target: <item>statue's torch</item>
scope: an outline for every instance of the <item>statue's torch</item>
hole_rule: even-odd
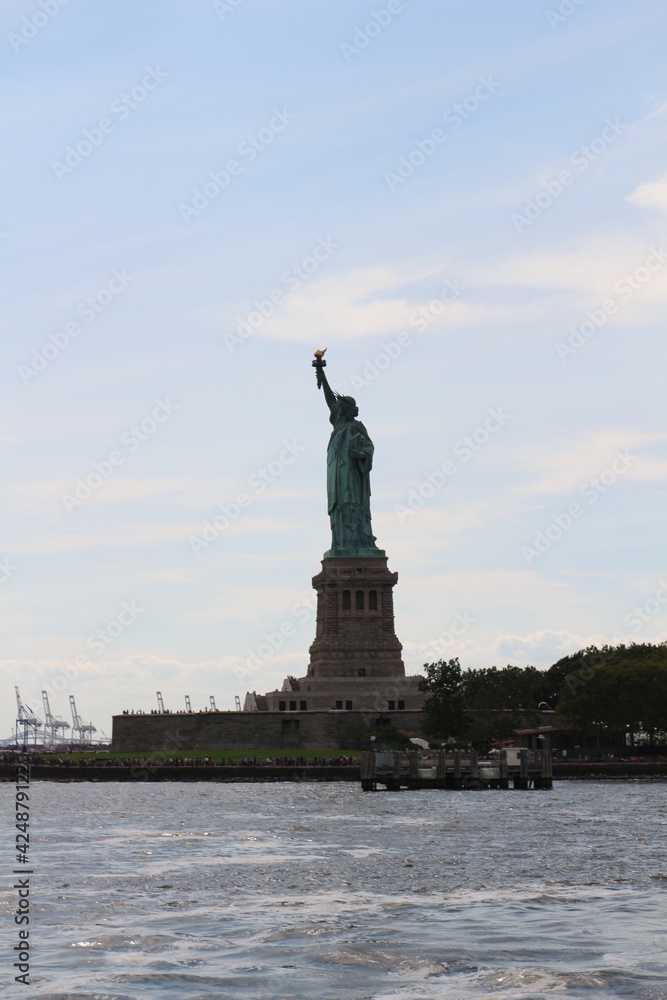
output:
[[[327,363],[323,356],[326,351],[326,347],[324,350],[316,350],[314,353],[316,359],[312,361],[312,365],[315,369],[318,389],[321,389],[322,385],[322,376],[323,370]]]

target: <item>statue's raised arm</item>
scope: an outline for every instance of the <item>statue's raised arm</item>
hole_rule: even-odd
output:
[[[325,399],[329,408],[332,413],[337,404],[337,394],[331,389],[323,369],[318,369],[318,387],[323,389]]]

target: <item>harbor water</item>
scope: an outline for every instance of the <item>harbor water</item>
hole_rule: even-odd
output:
[[[663,781],[558,782],[552,791],[415,791],[363,793],[357,784],[71,783],[33,782],[30,789],[31,839],[31,987],[14,985],[10,953],[16,897],[9,877],[2,878],[3,981],[10,995],[69,1000],[204,1000],[210,998],[310,1000],[497,1000],[553,998],[622,998],[667,1000],[667,783]],[[0,786],[4,816],[13,814],[13,785]],[[8,826],[2,866],[7,874],[14,866]]]

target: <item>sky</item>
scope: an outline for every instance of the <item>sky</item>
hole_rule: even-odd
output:
[[[222,0],[4,1],[0,7],[3,141],[0,261],[2,275],[0,553],[0,736],[10,736],[16,715],[14,687],[43,718],[42,689],[54,715],[70,720],[70,693],[82,718],[110,736],[112,714],[155,707],[158,689],[171,710],[209,705],[233,710],[236,696],[279,688],[286,674],[304,675],[314,634],[314,576],[330,543],[326,496],[327,409],[310,364],[315,348],[326,348],[331,387],[354,397],[376,449],[371,479],[374,532],[399,580],[395,590],[396,627],[408,674],[457,655],[463,667],[550,665],[563,655],[593,643],[667,640],[665,333],[667,290],[667,85],[664,52],[667,7],[659,0]]]

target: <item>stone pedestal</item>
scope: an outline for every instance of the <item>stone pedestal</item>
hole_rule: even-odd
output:
[[[322,561],[322,570],[312,580],[317,596],[317,616],[316,637],[310,648],[310,661],[306,677],[315,679],[372,678],[405,678],[405,670],[401,654],[402,647],[394,631],[393,590],[399,575],[388,570],[386,555],[373,556],[325,557]]]
[[[246,707],[250,712],[309,713],[313,712],[362,713],[368,729],[379,719],[413,730],[424,702],[419,676],[406,676],[401,654],[402,648],[394,630],[393,589],[399,576],[388,569],[386,555],[379,549],[373,555],[324,556],[321,571],[312,580],[317,596],[316,637],[310,648],[310,658],[306,677],[287,677],[281,689],[258,696],[254,691],[246,696]]]

